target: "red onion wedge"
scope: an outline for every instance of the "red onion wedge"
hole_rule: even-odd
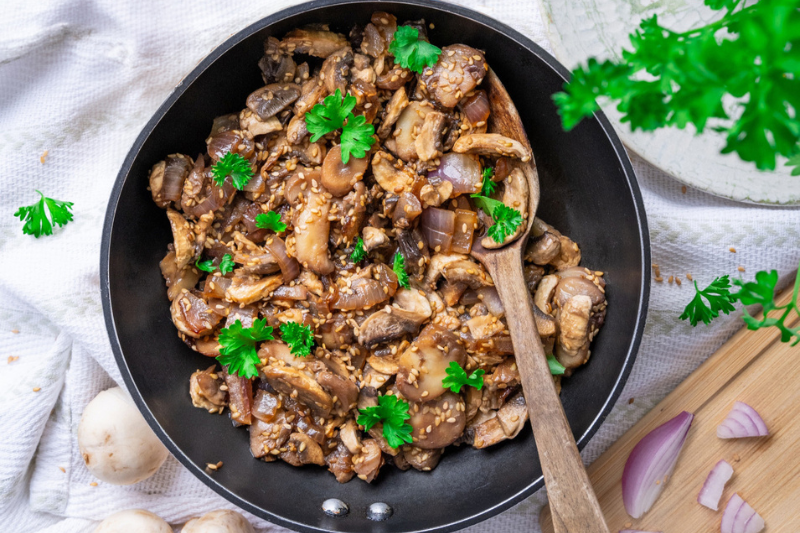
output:
[[[759,414],[750,406],[742,402],[737,401],[731,411],[723,422],[717,427],[717,436],[722,439],[726,439],[756,437],[760,437],[769,435],[769,431],[765,423]]]
[[[762,517],[745,502],[738,494],[734,494],[730,499],[724,511],[721,526],[721,533],[758,533],[763,530],[765,526],[765,522]]]
[[[731,478],[734,472],[730,464],[723,460],[716,464],[707,477],[697,499],[698,503],[710,509],[717,511],[719,508],[719,504],[725,485]]]
[[[661,493],[676,464],[695,415],[684,411],[666,423],[656,428],[643,438],[632,450],[626,462],[622,478],[622,492],[625,509],[631,517],[638,519],[650,509]]]

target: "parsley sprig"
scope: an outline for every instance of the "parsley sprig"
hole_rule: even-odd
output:
[[[393,395],[386,395],[377,397],[378,405],[361,409],[357,418],[357,424],[364,426],[367,432],[378,423],[382,423],[382,434],[391,448],[397,448],[404,443],[412,444],[411,434],[413,427],[405,421],[410,419],[408,402],[399,399]]]
[[[218,186],[222,186],[227,176],[231,177],[234,188],[241,190],[244,188],[253,176],[253,171],[248,160],[236,153],[228,152],[215,164],[211,168],[214,181]]]
[[[405,288],[409,288],[409,277],[405,269],[405,260],[400,252],[396,252],[393,258],[393,264],[392,271],[397,275],[398,279],[398,283],[401,287]]]
[[[291,321],[280,325],[281,339],[289,345],[291,353],[299,357],[305,357],[309,355],[314,344],[314,337],[313,332],[310,327],[296,322]]]
[[[234,324],[221,330],[218,341],[221,346],[220,351],[221,355],[215,358],[224,366],[228,366],[228,372],[242,377],[251,378],[258,376],[257,366],[260,362],[256,347],[257,343],[274,339],[271,326],[266,326],[266,318],[254,320],[252,327],[245,328],[239,319]]]
[[[738,301],[745,305],[761,304],[763,311],[763,319],[757,319],[744,310],[743,320],[750,330],[756,330],[768,327],[776,327],[781,331],[781,342],[792,342],[792,347],[800,343],[800,326],[792,328],[786,324],[792,313],[800,317],[800,306],[798,306],[798,297],[800,293],[800,270],[797,274],[790,303],[780,306],[775,301],[775,287],[778,281],[777,270],[756,272],[755,281],[747,282],[737,279],[732,282],[740,288],[738,292],[731,292],[729,280],[727,275],[715,279],[709,287],[701,291],[695,282],[696,296],[687,306],[680,318],[689,320],[693,327],[702,320],[706,325],[722,311],[726,314],[734,310],[732,303]],[[702,297],[708,299],[709,305],[705,304]],[[768,316],[776,311],[776,316]]]
[[[226,274],[232,272],[235,263],[232,258],[231,254],[225,254],[222,258],[218,267],[221,274],[225,275]],[[195,264],[198,269],[207,272],[213,272],[218,268],[214,266],[214,259],[209,259],[205,261],[201,261],[198,259]]]
[[[33,235],[37,238],[43,235],[52,235],[54,225],[63,226],[74,219],[71,210],[74,204],[71,202],[61,201],[46,197],[40,191],[36,190],[40,197],[39,201],[29,206],[21,206],[13,215],[25,223],[22,230],[24,234]]]
[[[367,253],[365,248],[363,239],[360,237],[358,237],[354,245],[353,250],[350,255],[350,259],[355,263],[359,263],[367,257]]]
[[[496,189],[496,185],[492,179],[495,170],[491,167],[486,167],[482,173],[482,184],[481,195],[486,197],[490,197],[494,193]]]
[[[257,228],[265,229],[269,229],[278,233],[285,231],[288,225],[281,221],[281,215],[272,210],[266,213],[260,213],[255,218],[255,224]]]
[[[477,194],[470,195],[474,200],[476,205],[490,216],[494,220],[494,224],[488,228],[487,233],[496,243],[503,243],[508,236],[514,234],[519,226],[523,223],[523,218],[520,211],[507,206],[502,202]]]
[[[432,66],[437,62],[442,50],[426,41],[419,39],[419,29],[409,26],[400,26],[397,29],[389,46],[389,52],[394,56],[396,61],[401,67],[410,69],[418,73],[422,73],[425,67]]]
[[[740,0],[705,0],[711,9],[727,11],[717,22],[681,33],[674,32],[660,25],[656,16],[646,19],[630,37],[631,49],[622,51],[622,59],[599,61],[593,58],[572,72],[571,81],[564,86],[564,91],[553,95],[567,131],[599,109],[596,98],[605,97],[617,103],[617,108],[633,130],[649,131],[670,126],[681,128],[692,123],[699,133],[707,127],[710,119],[717,120],[716,130],[727,134],[726,144],[721,153],[735,152],[742,160],[752,162],[760,169],[775,169],[777,155],[792,157],[788,166],[795,166],[794,175],[800,174],[800,118],[797,113],[800,103],[800,15],[796,2],[784,0],[761,0],[748,6]],[[727,98],[735,99],[735,109],[729,115],[721,103]]]
[[[343,96],[338,88],[335,93],[326,97],[321,104],[316,104],[305,116],[306,125],[309,132],[312,133],[311,142],[315,142],[328,133],[341,129],[341,148],[342,162],[347,165],[351,155],[359,159],[365,157],[367,152],[375,141],[374,135],[375,131],[374,126],[366,123],[366,119],[363,115],[355,116],[352,112],[357,102],[355,97],[349,94]]]
[[[455,393],[460,393],[463,386],[471,386],[480,391],[484,384],[482,377],[486,372],[481,369],[474,370],[469,376],[466,372],[457,362],[451,361],[446,369],[447,376],[442,380],[442,386],[449,389]]]

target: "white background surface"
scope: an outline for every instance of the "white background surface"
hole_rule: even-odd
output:
[[[101,519],[118,510],[134,507],[147,508],[175,524],[227,504],[170,458],[154,477],[135,486],[117,487],[100,482],[95,488],[76,448],[75,433],[82,409],[96,393],[121,380],[107,341],[100,303],[98,267],[102,220],[113,181],[125,155],[141,128],[178,82],[213,48],[252,22],[294,2],[282,1],[225,2],[202,0],[160,2],[153,0],[4,0],[0,17],[0,324],[0,520],[3,532],[90,532]],[[665,276],[692,273],[703,285],[721,273],[750,277],[757,270],[776,267],[784,277],[800,260],[800,211],[735,204],[691,190],[681,193],[681,184],[634,158],[649,218],[654,259]],[[618,405],[582,455],[590,462],[682,380],[741,325],[737,315],[720,319],[711,327],[693,329],[676,318],[691,296],[691,287],[654,283],[644,341],[633,371]],[[75,202],[75,221],[49,237],[37,239],[21,234],[21,223],[11,216],[18,206],[36,201],[35,187],[53,197]],[[464,0],[459,2],[503,21],[545,46],[542,22],[534,2],[522,0]],[[538,530],[537,515],[545,496],[541,492],[505,513],[468,530],[496,533]],[[281,529],[250,517],[262,532]],[[44,166],[38,159],[45,150],[50,150]],[[20,360],[5,365],[11,354]]]

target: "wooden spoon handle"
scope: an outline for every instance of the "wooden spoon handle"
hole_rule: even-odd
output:
[[[522,264],[518,254],[497,252],[487,264],[504,307],[523,387],[550,503],[556,533],[609,533],[608,528],[578,451],[577,447],[555,387],[537,330],[532,309],[532,302],[523,275]]]

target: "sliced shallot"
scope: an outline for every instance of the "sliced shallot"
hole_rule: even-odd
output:
[[[762,517],[736,493],[730,499],[723,514],[721,525],[721,533],[758,533],[763,530],[766,524]]]
[[[731,478],[734,472],[732,466],[723,459],[716,464],[707,477],[697,499],[698,503],[715,511],[719,509],[719,504],[725,485]]]
[[[756,437],[760,437],[769,435],[769,431],[765,423],[759,414],[750,405],[737,401],[731,411],[723,422],[717,427],[717,436],[722,439],[726,439]]]
[[[626,462],[622,478],[622,487],[623,503],[628,514],[634,518],[639,518],[650,509],[663,490],[665,485],[675,466],[693,420],[693,414],[684,411],[666,423],[656,428],[643,438],[632,450]]]

